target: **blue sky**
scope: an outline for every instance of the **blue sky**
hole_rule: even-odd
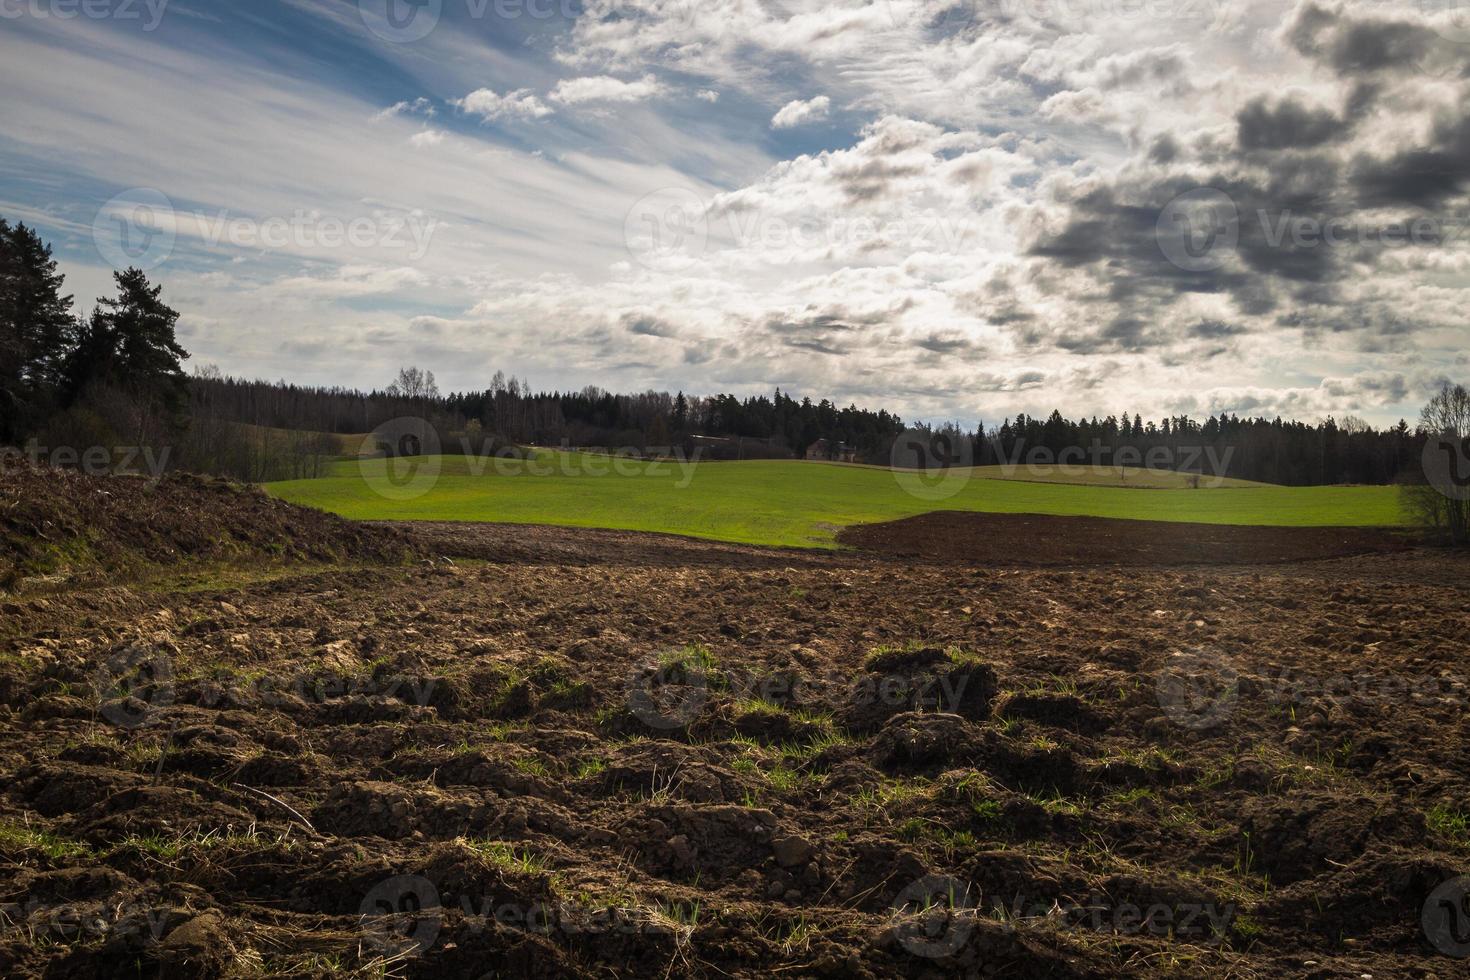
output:
[[[818,4],[720,0],[91,0],[0,0],[0,215],[37,225],[51,241],[81,305],[106,291],[114,265],[141,262],[164,285],[194,359],[236,374],[365,387],[385,383],[402,363],[433,369],[445,388],[481,387],[499,369],[546,387],[767,391],[773,387],[894,408],[908,417],[993,420],[1020,411],[1359,415],[1377,423],[1410,416],[1439,379],[1465,377],[1466,208],[1470,42],[1462,10],[1436,5],[1235,3],[1225,0],[906,0]],[[1169,236],[1213,221],[1229,233],[1202,259]],[[1406,248],[1393,240],[1393,225],[1430,221]]]

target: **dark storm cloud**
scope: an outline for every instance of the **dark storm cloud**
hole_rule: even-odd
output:
[[[859,324],[868,325],[882,318],[874,314],[854,315],[841,307],[825,312],[812,312],[804,316],[794,317],[774,315],[765,319],[761,325],[763,331],[777,338],[783,346],[826,354],[842,355],[848,352],[841,347],[843,337],[859,329]]]
[[[666,321],[649,314],[633,313],[624,313],[620,320],[621,325],[629,332],[636,335],[663,338],[671,338],[677,336],[678,332],[674,326]]]
[[[1158,164],[1165,164],[1173,162],[1179,155],[1180,151],[1178,143],[1171,135],[1166,133],[1157,137],[1149,148],[1149,161]]]
[[[1241,318],[1271,315],[1285,302],[1314,312],[1273,317],[1272,323],[1305,331],[1355,331],[1379,344],[1423,326],[1415,316],[1367,315],[1346,300],[1389,250],[1432,247],[1450,238],[1445,216],[1470,188],[1470,104],[1448,104],[1442,88],[1427,93],[1424,59],[1446,43],[1409,13],[1399,18],[1354,14],[1311,2],[1301,7],[1282,35],[1293,48],[1324,65],[1338,78],[1338,92],[1315,103],[1296,93],[1252,95],[1236,112],[1234,140],[1203,132],[1190,139],[1167,133],[1154,138],[1112,183],[1082,185],[1026,251],[1086,277],[1070,279],[1073,302],[1095,309],[1096,329],[1052,335],[1060,348],[1080,353],[1135,352],[1158,347],[1198,352],[1198,340],[1222,352],[1228,339],[1248,329],[1228,319],[1183,321],[1167,316],[1169,308],[1189,294],[1227,295]],[[1427,127],[1385,126],[1380,109],[1391,101],[1395,114],[1419,113]],[[1470,64],[1470,44],[1451,49],[1457,65]],[[1216,203],[1206,210],[1193,203],[1202,193]],[[1379,134],[1398,133],[1398,144]]]
[[[1116,318],[1098,331],[1084,334],[1065,334],[1055,341],[1060,348],[1077,354],[1118,353],[1136,353],[1167,344],[1167,338],[1151,328],[1149,323],[1139,316],[1123,315]]]
[[[1364,206],[1410,205],[1425,208],[1436,208],[1465,190],[1470,181],[1470,115],[1453,119],[1441,118],[1433,128],[1430,147],[1411,148],[1380,158],[1361,156],[1354,161],[1350,179]]]
[[[917,346],[926,350],[940,354],[977,351],[982,349],[972,341],[960,335],[943,335],[931,333],[926,336],[918,338],[914,341]]]
[[[990,323],[998,326],[1032,322],[1036,318],[1034,313],[1017,307],[1013,307],[1005,309],[999,309],[987,314],[986,318]]]
[[[844,316],[836,314],[820,314],[797,319],[773,317],[766,321],[766,328],[772,332],[785,335],[801,335],[834,331],[844,332],[856,329]]]
[[[1353,75],[1386,71],[1413,70],[1437,44],[1437,36],[1429,29],[1417,23],[1372,17],[1356,18],[1317,4],[1306,4],[1298,12],[1297,18],[1286,30],[1285,35],[1289,43],[1301,54],[1327,65],[1341,75]]]
[[[1312,147],[1345,138],[1351,127],[1328,110],[1308,106],[1294,98],[1286,98],[1273,105],[1263,96],[1250,101],[1237,115],[1237,129],[1240,146],[1246,150],[1274,150]]]
[[[913,164],[896,164],[880,157],[866,159],[857,165],[834,167],[833,175],[851,201],[862,202],[874,200],[887,195],[893,182],[904,178],[922,176],[923,168]]]
[[[1218,340],[1239,335],[1247,332],[1246,328],[1240,325],[1217,320],[1202,320],[1188,329],[1189,336],[1200,339]]]
[[[1329,249],[1296,247],[1291,241],[1273,242],[1274,227],[1260,218],[1275,212],[1313,211],[1316,193],[1272,195],[1268,189],[1243,180],[1220,176],[1204,185],[1225,194],[1234,205],[1233,238],[1238,252],[1250,270],[1241,270],[1228,264],[1202,268],[1173,261],[1160,240],[1171,232],[1171,201],[1200,188],[1193,178],[1176,177],[1124,188],[1102,187],[1072,203],[1068,222],[1059,232],[1036,243],[1030,253],[1073,267],[1097,266],[1107,286],[1106,298],[1119,303],[1151,296],[1164,303],[1182,293],[1238,293],[1257,308],[1267,301],[1249,271],[1305,279],[1325,279],[1338,258]],[[1124,195],[1140,199],[1136,203],[1125,200]]]
[[[1301,330],[1308,335],[1327,333],[1346,333],[1357,332],[1381,339],[1406,336],[1419,330],[1427,324],[1398,310],[1380,305],[1344,307],[1318,306],[1281,314],[1276,320],[1279,325]]]
[[[846,352],[821,340],[814,339],[810,340],[794,339],[789,339],[784,343],[791,348],[805,350],[825,354],[843,356]]]
[[[1358,398],[1369,396],[1366,400],[1383,404],[1395,403],[1404,400],[1409,392],[1409,386],[1404,376],[1399,374],[1390,375],[1360,375],[1350,379],[1329,379],[1323,382],[1323,390],[1330,394]]]

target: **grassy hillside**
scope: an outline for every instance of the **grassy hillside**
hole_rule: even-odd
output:
[[[1303,526],[1374,526],[1400,523],[1395,487],[1328,487],[1294,488],[1260,485],[1211,489],[1146,489],[994,479],[980,473],[945,499],[924,499],[904,490],[918,477],[877,468],[791,461],[704,463],[684,472],[673,464],[618,461],[583,454],[542,451],[531,466],[517,462],[493,463],[466,457],[434,457],[415,462],[440,469],[428,492],[411,499],[393,500],[378,492],[389,465],[404,465],[380,459],[333,463],[330,477],[270,484],[266,489],[281,498],[358,519],[460,520],[550,524],[668,532],[742,543],[831,547],[836,529],[846,525],[891,520],[939,509],[1091,516],[1204,523]]]

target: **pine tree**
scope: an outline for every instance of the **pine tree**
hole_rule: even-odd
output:
[[[156,401],[172,414],[181,410],[189,385],[180,363],[190,355],[177,343],[175,329],[179,314],[160,300],[162,287],[151,285],[143,271],[133,268],[113,275],[119,291],[115,299],[100,298],[91,318],[79,335],[76,347],[66,365],[67,387],[74,398],[92,383],[110,384],[146,401]]]
[[[0,218],[0,438],[10,439],[42,413],[54,398],[61,381],[65,358],[74,328],[70,296],[61,295],[65,278],[58,273],[48,245],[31,229],[22,224],[12,226]]]

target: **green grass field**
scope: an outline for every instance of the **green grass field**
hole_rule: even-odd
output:
[[[1282,487],[1249,483],[1208,489],[1143,489],[1145,476],[1162,485],[1179,486],[1180,475],[1128,471],[1128,486],[1117,486],[1118,471],[1106,469],[1073,474],[1071,483],[1038,482],[1055,474],[1026,473],[1027,479],[995,479],[996,473],[977,468],[967,479],[949,476],[958,491],[944,498],[924,493],[920,475],[872,467],[792,461],[706,462],[685,470],[673,463],[654,463],[539,450],[531,463],[450,456],[404,461],[344,460],[333,463],[328,477],[268,484],[266,490],[280,498],[357,519],[514,522],[666,532],[740,543],[832,548],[836,531],[846,525],[893,520],[935,510],[1047,514],[1207,523],[1288,526],[1384,526],[1402,523],[1395,487]]]

